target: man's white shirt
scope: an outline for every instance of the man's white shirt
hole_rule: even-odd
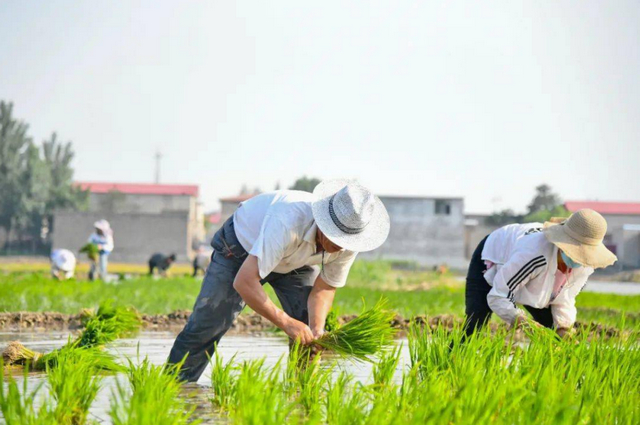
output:
[[[287,273],[307,265],[311,266],[321,264],[323,260],[322,252],[316,252],[316,238],[317,226],[313,217],[311,204],[315,198],[310,192],[283,190],[258,195],[242,203],[234,215],[234,225],[236,236],[244,249],[251,255],[257,257],[260,277],[264,279],[270,272]],[[333,254],[325,253],[321,276],[328,285],[335,287],[344,287],[351,266],[358,253],[349,251],[342,251]]]

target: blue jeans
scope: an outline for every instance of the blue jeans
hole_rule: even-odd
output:
[[[208,267],[198,296],[187,324],[177,337],[171,350],[168,362],[174,365],[187,356],[180,373],[181,379],[192,382],[197,381],[206,367],[209,358],[213,355],[216,345],[231,326],[246,304],[233,287],[235,277],[248,254],[236,239],[232,216],[215,235],[212,242],[214,250],[211,262]],[[260,283],[269,283],[274,290],[284,310],[289,316],[308,324],[308,314],[307,301],[319,270],[309,265],[285,274],[271,273]]]
[[[94,280],[96,276],[95,275],[97,271],[99,277],[103,280],[105,280],[107,274],[108,258],[108,253],[101,252],[97,262],[92,262],[89,274],[90,280]]]

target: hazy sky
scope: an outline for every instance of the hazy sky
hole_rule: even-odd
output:
[[[162,149],[162,182],[199,184],[206,207],[216,207],[216,198],[236,194],[243,183],[271,190],[278,180],[286,187],[301,175],[356,178],[380,194],[465,196],[467,212],[488,212],[496,208],[524,209],[538,183],[547,182],[565,199],[640,200],[640,4],[639,0],[491,2],[397,1],[250,1],[44,1],[0,0],[0,99],[13,101],[15,115],[30,123],[32,136],[39,142],[55,130],[63,140],[72,140],[77,154],[75,164],[77,180],[149,182],[154,178],[154,150]]]

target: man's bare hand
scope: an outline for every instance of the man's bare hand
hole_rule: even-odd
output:
[[[324,333],[324,329],[312,329],[312,334],[313,332],[314,339],[318,339],[321,338]]]
[[[283,329],[288,336],[293,340],[299,340],[303,345],[307,345],[313,342],[314,338],[314,335],[309,326],[302,322],[295,319],[291,318],[285,325]]]
[[[566,328],[558,328],[557,327],[556,332],[560,338],[568,338],[572,336],[573,334],[572,329]]]

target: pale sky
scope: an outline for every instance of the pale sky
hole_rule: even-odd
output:
[[[215,208],[219,197],[237,194],[243,183],[269,190],[279,181],[286,187],[303,174],[324,178],[355,177],[379,194],[464,196],[467,212],[489,212],[496,208],[524,209],[538,183],[548,182],[564,199],[640,200],[640,1],[446,1],[188,1],[46,1],[0,0],[0,99],[14,101],[14,115],[30,123],[31,135],[39,142],[55,130],[63,140],[72,140],[77,154],[75,164],[77,180],[151,182],[154,175],[154,151],[163,151],[162,183],[199,183],[206,208]]]

